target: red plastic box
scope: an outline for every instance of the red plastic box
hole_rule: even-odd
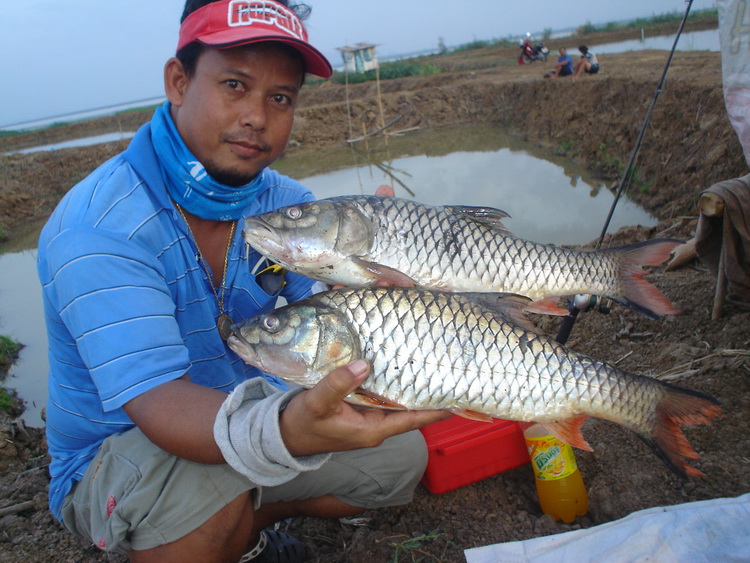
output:
[[[483,422],[470,420],[457,416],[429,424],[421,429],[427,444],[429,453],[428,464],[421,481],[430,492],[437,494],[444,493],[527,463],[530,461],[521,429],[516,422],[498,419],[492,422]]]

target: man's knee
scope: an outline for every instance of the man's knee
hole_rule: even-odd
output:
[[[418,430],[391,437],[380,448],[373,448],[367,457],[360,462],[362,477],[359,486],[346,495],[338,497],[348,503],[366,508],[373,508],[406,504],[412,500],[414,491],[426,468],[428,457],[428,451],[422,435]]]
[[[418,431],[413,431],[392,437],[398,442],[397,446],[401,453],[398,455],[403,456],[403,463],[408,466],[408,470],[416,475],[418,480],[423,474],[428,462],[428,450],[422,433]]]
[[[254,510],[252,493],[249,491],[242,494],[218,511],[199,527],[177,540],[144,550],[131,550],[128,555],[133,563],[147,563],[153,561],[162,561],[238,560],[246,550],[253,528]]]
[[[349,505],[366,509],[404,504],[409,502],[427,464],[427,448],[421,433],[417,430],[392,437],[377,447],[334,453],[328,462],[319,470],[303,473],[288,483],[275,487],[264,487],[262,493],[262,503],[287,502],[331,495]]]

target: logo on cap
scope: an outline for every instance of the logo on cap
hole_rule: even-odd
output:
[[[228,27],[250,26],[256,24],[275,27],[283,33],[307,42],[306,32],[301,22],[294,13],[275,2],[267,1],[258,1],[232,0],[228,6]]]

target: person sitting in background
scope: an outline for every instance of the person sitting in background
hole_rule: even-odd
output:
[[[573,59],[567,54],[567,50],[564,46],[559,49],[559,56],[557,60],[556,68],[545,75],[545,78],[553,78],[569,76],[573,74]]]
[[[581,56],[579,60],[575,65],[573,78],[579,78],[584,72],[588,74],[595,74],[599,72],[599,65],[597,57],[590,51],[586,45],[580,45],[579,49]]]

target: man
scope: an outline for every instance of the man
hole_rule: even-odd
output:
[[[564,46],[559,49],[559,55],[555,69],[546,74],[544,78],[555,78],[573,75],[573,62],[571,57],[567,54],[567,50]]]
[[[599,72],[599,67],[598,58],[590,51],[586,45],[582,45],[578,48],[581,55],[579,60],[575,65],[573,78],[579,78],[584,72],[588,74],[595,74]]]
[[[108,551],[127,553],[132,561],[300,561],[302,545],[288,536],[263,529],[284,518],[300,515],[343,517],[371,508],[409,502],[426,463],[426,448],[417,428],[447,416],[440,412],[392,412],[354,409],[342,400],[366,377],[369,366],[362,360],[333,372],[311,390],[282,391],[231,352],[223,339],[230,324],[272,308],[283,280],[282,295],[292,302],[310,294],[311,280],[290,274],[278,281],[251,269],[261,257],[243,246],[238,224],[246,216],[313,198],[300,184],[267,168],[287,146],[304,73],[331,76],[330,62],[310,44],[300,19],[283,1],[187,0],[176,55],[165,64],[164,77],[168,101],[136,135],[127,151],[107,162],[69,192],[51,216],[40,237],[38,263],[48,328],[50,365],[47,434],[51,458],[50,509],[65,527]]]

